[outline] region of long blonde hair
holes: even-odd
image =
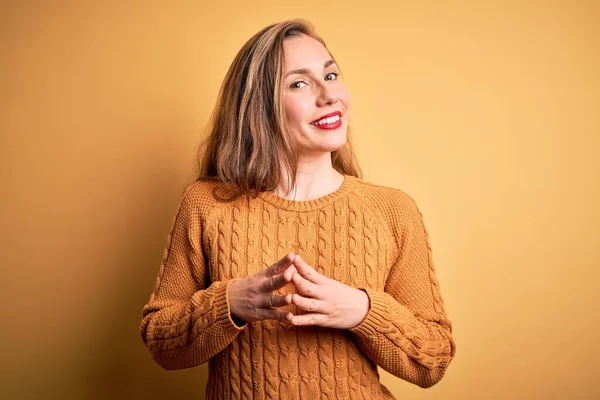
[[[219,197],[223,200],[232,200],[243,194],[253,194],[255,198],[259,192],[274,190],[282,179],[280,166],[287,171],[291,180],[290,190],[295,186],[298,157],[296,146],[285,126],[285,114],[282,102],[282,84],[284,64],[284,40],[302,34],[312,37],[326,46],[324,41],[316,33],[311,23],[302,19],[293,19],[268,26],[257,33],[245,43],[234,59],[221,86],[216,106],[208,123],[208,136],[198,147],[198,167],[195,180],[215,180],[232,183],[235,189],[234,194],[228,198]],[[338,172],[362,178],[362,172],[355,157],[348,128],[347,141],[343,147],[332,152],[332,165]]]

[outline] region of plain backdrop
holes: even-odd
[[[399,399],[588,399],[600,398],[600,271],[600,4],[595,1],[305,1],[2,1],[0,8],[0,240],[2,253],[0,283],[0,397],[4,399],[204,399],[207,367],[167,372],[153,362],[138,333],[142,309],[154,285],[169,230],[184,186],[192,180],[195,153],[228,66],[245,41],[266,25],[298,16],[312,21],[339,62],[352,97],[351,124],[357,154],[368,181],[404,190],[415,199],[425,217],[444,302],[454,327],[458,353],[441,382],[427,391],[382,372],[382,380]]]

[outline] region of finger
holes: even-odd
[[[294,260],[294,253],[289,252],[284,257],[270,265],[269,267],[264,270],[265,276],[269,278],[280,273],[285,270],[291,265],[293,264]]]
[[[292,263],[285,271],[283,274],[287,282],[291,282],[293,274],[298,272],[296,268]]]
[[[309,265],[297,254],[294,259],[294,264],[299,273],[306,279],[314,283],[320,283],[322,275],[320,274]]]
[[[290,282],[292,277],[291,274],[280,274],[266,279],[260,284],[259,289],[260,291],[269,293],[279,289],[285,286]]]
[[[258,310],[258,317],[264,320],[267,319],[271,319],[283,321],[289,321],[291,317],[291,313],[289,312],[281,311],[277,309],[271,309],[263,308]]]
[[[323,301],[312,298],[303,297],[298,294],[293,294],[291,297],[291,302],[298,307],[306,311],[323,313]]]
[[[294,285],[298,293],[306,297],[321,298],[321,295],[318,289],[317,285],[309,281],[304,278],[298,273],[294,273],[291,281]]]
[[[324,314],[320,314],[310,313],[312,314],[296,315],[292,316],[290,321],[293,325],[298,326],[304,326],[313,325],[326,326],[326,318]]]
[[[285,306],[291,304],[292,300],[292,295],[286,295],[282,296],[278,295],[268,295],[263,297],[259,304],[260,307],[267,308],[275,308]]]

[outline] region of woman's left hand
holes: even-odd
[[[292,277],[292,282],[295,286],[297,293],[287,295],[286,300],[290,301],[289,296],[291,296],[291,303],[306,311],[306,314],[298,315],[289,314],[288,321],[297,326],[310,325],[342,329],[352,328],[360,324],[366,316],[369,310],[369,299],[367,294],[363,291],[349,286],[320,274],[310,266],[296,254],[293,262],[297,270]]]

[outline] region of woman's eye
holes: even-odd
[[[295,82],[289,87],[293,89],[298,89],[302,87],[302,86],[299,85],[306,85],[306,83],[302,81],[298,81],[296,82]]]
[[[326,80],[332,80],[337,79],[338,75],[337,73],[332,72],[330,73],[329,73],[326,75]],[[329,77],[329,76],[333,76],[335,77],[331,79],[327,79],[327,77]]]

